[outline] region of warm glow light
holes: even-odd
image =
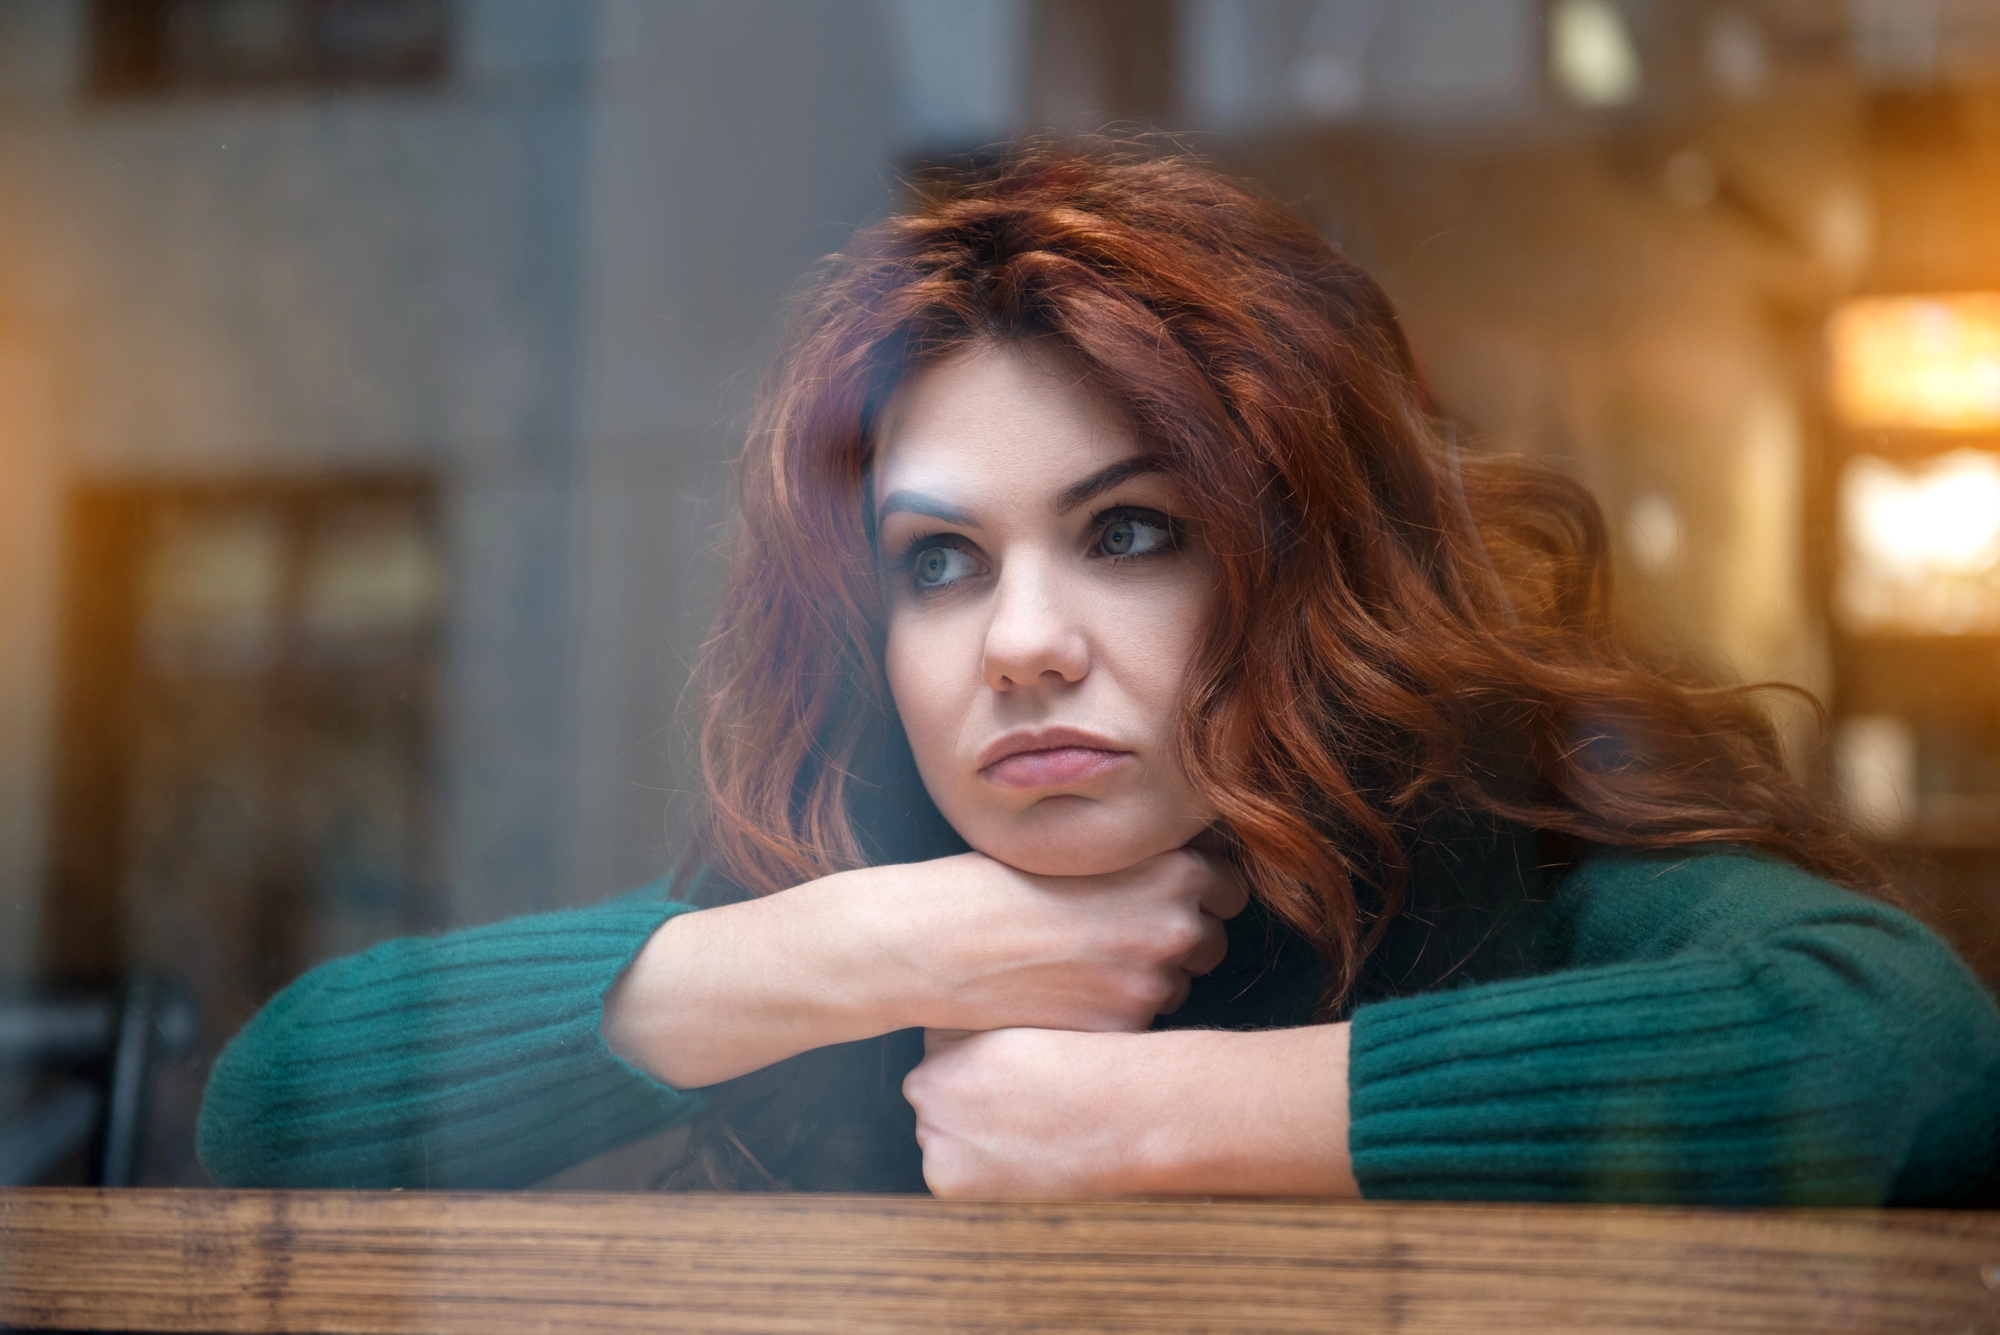
[[[1907,473],[1877,458],[1861,457],[1850,466],[1845,499],[1849,508],[1848,519],[1860,550],[1871,559],[1911,575],[1928,571],[1963,573],[1991,568],[2000,552],[2000,457],[1966,449],[1946,456],[1925,468]]]
[[[1842,615],[1853,630],[1941,634],[2000,633],[2000,454],[1963,448],[1908,470],[1871,456],[1853,458],[1843,472],[1840,495],[1843,556],[1838,595]]]
[[[1842,417],[1851,425],[1866,427],[1939,429],[2000,429],[2000,293],[1918,297],[1864,298],[1847,302],[1831,317],[1828,334],[1833,398]]]

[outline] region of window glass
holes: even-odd
[[[2000,1170],[1969,1151],[2000,1068],[2000,273],[2000,0],[1831,4],[1770,0],[757,0],[53,0],[0,6],[0,1185],[922,1190],[952,1183],[923,1092],[1007,1032],[1350,1042],[1283,1068],[1325,1074],[1355,1111],[1316,1194],[1739,1204],[1994,1204]],[[1047,941],[1182,941],[1140,984],[973,1007],[970,955],[937,955],[921,1004],[842,1007],[925,950],[979,946],[1025,971],[995,898],[1132,876],[1164,898],[1164,865],[1193,866],[1176,923],[1062,922]],[[1623,1015],[1573,1041],[1669,1035],[1562,1069],[1628,1073],[1555,1110],[1448,1052],[1388,1053],[1389,1018],[1434,1004],[1491,1049],[1555,1032],[1505,1020],[1507,999],[1617,980],[1541,1016]],[[941,923],[919,946],[836,960],[861,918],[788,916],[858,883],[882,921]],[[1720,1009],[1690,1030],[1632,980],[1655,966]],[[1757,990],[1852,943],[1790,937],[1865,918],[1863,958]],[[757,964],[710,974],[656,963],[697,938]],[[666,1017],[659,971],[716,995]],[[1254,1174],[1181,1194],[1283,1194]],[[1835,1095],[1893,1077],[1867,1117]],[[793,928],[734,947],[719,922]],[[1437,1151],[1506,1142],[1506,1163]],[[927,899],[889,874],[923,862]]]

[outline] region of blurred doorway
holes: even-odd
[[[75,492],[69,505],[50,897],[43,919],[43,976],[56,984],[97,984],[137,970],[186,982],[201,1009],[202,1043],[194,1061],[162,1073],[148,1130],[142,1181],[198,1183],[191,1133],[207,1066],[222,1044],[276,990],[315,962],[442,921],[433,857],[434,743],[445,587],[435,482],[421,474],[320,480],[92,485]]]

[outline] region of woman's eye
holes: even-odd
[[[936,588],[946,586],[977,572],[977,565],[970,553],[955,546],[938,545],[925,548],[916,553],[912,561],[912,573],[919,588]]]
[[[1141,555],[1169,547],[1173,540],[1170,525],[1164,516],[1125,515],[1111,518],[1101,529],[1098,544],[1100,551],[1107,556],[1120,557]]]

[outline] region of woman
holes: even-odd
[[[1877,873],[1785,767],[1770,725],[1742,691],[1699,688],[1641,659],[1613,620],[1602,517],[1579,489],[1517,461],[1464,459],[1439,445],[1409,349],[1379,288],[1284,211],[1187,160],[1029,145],[991,171],[929,180],[920,201],[831,263],[804,306],[744,454],[730,577],[708,659],[703,749],[708,803],[698,849],[671,884],[598,907],[384,946],[311,972],[269,1004],[217,1062],[202,1119],[203,1161],[226,1184],[518,1185],[680,1120],[695,1119],[674,1185],[919,1190],[962,1195],[1281,1194],[1801,1203],[1990,1201],[2000,1180],[2000,1012],[1948,949],[1878,897]]]

